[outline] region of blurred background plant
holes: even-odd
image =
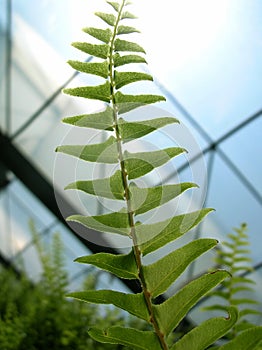
[[[233,339],[241,332],[246,329],[257,326],[252,321],[251,315],[261,315],[261,312],[256,310],[256,307],[259,303],[255,300],[253,287],[251,286],[257,283],[252,279],[246,276],[253,271],[252,264],[252,259],[250,258],[249,239],[247,232],[247,225],[243,222],[239,228],[234,228],[232,233],[227,234],[227,240],[218,246],[217,253],[215,259],[218,268],[226,269],[233,276],[223,281],[218,289],[213,291],[208,295],[211,297],[218,297],[218,303],[204,307],[204,310],[210,310],[215,311],[222,310],[226,310],[228,306],[233,305],[239,309],[239,320],[226,336],[227,339]],[[241,298],[239,297],[239,293],[241,293]]]
[[[134,319],[128,315],[128,321],[125,314],[112,307],[102,309],[96,305],[75,301],[65,298],[65,294],[68,292],[69,284],[68,276],[63,263],[63,247],[59,234],[54,233],[51,246],[48,250],[40,240],[33,222],[30,222],[30,228],[37,247],[38,256],[42,266],[43,272],[38,282],[33,284],[22,270],[20,277],[12,270],[1,268],[0,275],[0,350],[39,350],[54,349],[58,350],[117,349],[124,349],[124,347],[115,345],[102,345],[94,341],[88,336],[87,331],[90,326],[104,326],[115,324],[121,325],[128,322],[132,325]],[[96,272],[87,275],[83,288],[93,289],[97,286],[98,278]],[[144,327],[142,321],[139,327]]]

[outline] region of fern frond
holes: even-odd
[[[153,80],[152,76],[144,72],[116,70],[117,68],[130,64],[146,63],[144,48],[135,42],[122,39],[123,35],[139,32],[135,27],[126,24],[126,20],[131,20],[136,17],[125,8],[130,3],[125,0],[118,2],[107,1],[113,13],[97,12],[96,16],[109,26],[105,29],[90,27],[84,28],[84,32],[98,40],[98,44],[79,42],[73,43],[74,47],[101,60],[88,63],[70,60],[69,65],[80,72],[99,76],[104,81],[99,85],[63,89],[64,93],[73,96],[103,101],[106,107],[100,112],[64,118],[64,122],[70,125],[94,129],[106,134],[106,140],[97,144],[77,145],[63,145],[58,147],[57,151],[84,161],[111,164],[115,164],[114,175],[100,179],[83,179],[69,184],[66,189],[81,191],[88,195],[106,198],[113,203],[117,200],[123,207],[120,211],[105,212],[101,215],[88,216],[75,214],[66,219],[100,232],[123,235],[130,240],[132,247],[129,253],[117,255],[104,253],[78,258],[77,262],[95,266],[121,278],[135,280],[140,284],[142,292],[135,295],[108,290],[86,291],[72,293],[68,296],[90,303],[112,304],[147,322],[151,327],[151,331],[139,331],[131,328],[113,327],[103,330],[93,328],[88,332],[93,338],[103,343],[120,344],[136,349],[168,350],[185,349],[190,342],[194,341],[194,349],[204,349],[228,332],[237,320],[237,310],[233,306],[229,310],[229,317],[211,319],[199,325],[174,345],[169,346],[167,338],[195,304],[199,300],[228,276],[227,272],[219,271],[201,276],[184,287],[176,294],[159,305],[155,305],[155,298],[166,292],[193,261],[217,245],[216,239],[196,239],[150,264],[144,265],[143,256],[156,251],[171,242],[184,235],[201,222],[212,209],[203,209],[190,213],[183,213],[160,222],[150,223],[140,222],[137,217],[166,203],[198,186],[190,182],[160,185],[155,187],[139,186],[137,179],[153,171],[187,151],[181,147],[172,147],[151,151],[143,150],[137,153],[130,150],[130,142],[179,121],[172,117],[163,117],[146,120],[136,120],[131,122],[125,117],[125,113],[141,107],[165,101],[165,96],[150,94],[125,94],[121,89],[132,83]],[[172,307],[173,313],[167,312]]]
[[[253,270],[250,264],[252,260],[248,255],[250,254],[250,250],[241,248],[244,246],[248,246],[249,244],[246,224],[242,224],[240,228],[235,228],[233,233],[227,235],[228,240],[217,250],[217,256],[215,260],[218,265],[226,265],[230,274],[231,274],[232,278],[222,282],[222,289],[210,293],[211,296],[217,296],[223,298],[225,306],[228,305],[233,305],[239,308],[239,320],[227,336],[230,338],[237,336],[239,332],[246,328],[247,323],[245,317],[255,314],[260,314],[255,310],[250,308],[246,308],[246,305],[258,304],[258,302],[250,298],[241,297],[241,293],[247,291],[252,293],[253,289],[250,285],[255,283],[254,281],[240,275],[240,273],[246,273]],[[212,305],[205,308],[207,310],[217,310],[221,309],[221,305]]]

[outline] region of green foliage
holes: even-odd
[[[173,344],[169,345],[169,337],[189,310],[205,295],[230,275],[223,271],[201,276],[187,285],[176,294],[159,305],[155,305],[155,298],[166,292],[191,263],[200,256],[216,246],[217,241],[213,239],[197,239],[149,264],[144,264],[144,256],[153,252],[182,236],[199,223],[212,209],[205,209],[172,217],[165,221],[146,224],[137,216],[160,206],[186,191],[198,186],[191,183],[181,183],[169,185],[163,184],[157,187],[139,187],[136,179],[148,174],[186,151],[178,146],[155,151],[129,152],[129,141],[140,138],[171,123],[177,123],[178,120],[164,117],[142,121],[129,122],[126,118],[126,113],[137,108],[137,116],[139,107],[166,100],[163,96],[148,94],[127,94],[121,91],[122,87],[138,81],[151,81],[152,77],[144,72],[118,70],[118,67],[128,64],[145,63],[143,47],[134,42],[122,39],[123,35],[138,32],[136,28],[126,25],[126,20],[130,21],[136,17],[126,9],[130,1],[123,0],[119,2],[108,2],[113,13],[97,12],[97,16],[109,27],[105,29],[93,28],[84,28],[85,32],[98,40],[98,45],[83,42],[72,44],[78,49],[101,60],[85,66],[82,62],[69,61],[70,65],[84,73],[99,75],[102,81],[99,85],[64,89],[64,93],[74,96],[105,101],[105,110],[89,115],[68,117],[63,120],[71,125],[97,129],[106,134],[106,140],[98,144],[76,145],[65,145],[58,147],[57,151],[76,157],[84,161],[111,164],[117,164],[117,171],[108,179],[83,179],[67,186],[67,189],[74,189],[86,192],[87,194],[111,199],[113,209],[114,201],[123,205],[120,211],[109,211],[101,215],[85,216],[76,214],[71,216],[66,220],[78,222],[87,227],[98,231],[128,236],[132,247],[127,254],[117,255],[102,253],[77,259],[79,263],[90,264],[123,278],[137,280],[143,292],[136,295],[122,293],[110,290],[86,291],[70,293],[69,296],[89,303],[112,304],[147,322],[151,329],[144,331],[138,330],[131,327],[109,326],[104,323],[104,330],[98,327],[89,329],[89,335],[99,342],[113,344],[120,344],[136,349],[194,349],[205,349],[229,331],[237,321],[238,315],[237,308],[233,306],[227,309],[228,317],[216,317],[202,323]],[[107,62],[107,74],[105,74],[105,62]]]
[[[258,326],[255,326],[242,332],[240,335],[224,345],[220,347],[220,350],[258,350],[262,348],[262,343],[261,339],[262,335],[262,327]]]
[[[250,256],[249,258],[250,251],[247,247],[249,243],[246,224],[242,224],[239,228],[235,228],[233,233],[227,234],[227,241],[223,242],[221,246],[218,247],[215,261],[217,265],[228,270],[232,277],[232,278],[222,282],[222,286],[217,290],[210,293],[210,296],[215,296],[220,298],[224,302],[206,307],[205,310],[221,310],[226,309],[230,305],[235,305],[239,310],[239,320],[230,331],[227,335],[228,339],[234,338],[241,332],[244,330],[256,326],[245,318],[253,314],[262,314],[251,306],[258,303],[252,298],[240,298],[238,293],[253,292],[252,284],[255,284],[255,281],[244,276],[247,273],[252,272],[251,261]]]
[[[30,281],[23,272],[19,279],[13,271],[0,269],[0,350],[35,350],[58,349],[62,350],[111,349],[122,349],[114,345],[101,345],[91,339],[87,334],[88,328],[92,326],[103,326],[104,321],[110,324],[123,324],[123,316],[115,309],[109,309],[101,311],[99,307],[89,304],[85,304],[78,302],[73,303],[64,297],[65,293],[68,292],[69,284],[68,277],[64,265],[63,248],[60,238],[56,233],[53,237],[53,241],[49,254],[40,242],[38,234],[35,229],[34,225],[30,223],[31,229],[43,270],[40,280],[35,285]],[[96,287],[96,279],[93,271],[93,276],[89,275],[85,283],[85,288],[92,289]],[[132,318],[128,321],[132,326],[133,322]],[[143,327],[142,321],[138,327]]]

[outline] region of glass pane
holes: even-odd
[[[221,159],[219,156],[216,156],[211,180],[209,187],[209,193],[207,206],[215,208],[217,210],[212,214],[213,228],[208,221],[205,221],[203,227],[203,232],[206,232],[210,235],[218,238],[219,240],[224,239],[225,235],[232,231],[232,227],[239,227],[241,223],[245,222],[248,226],[248,231],[251,245],[252,257],[254,264],[261,261],[261,241],[260,226],[261,206],[238,178],[227,166]]]
[[[259,157],[262,153],[262,141],[261,137],[262,129],[262,114],[260,117],[233,135],[227,140],[221,144],[221,148],[224,152],[234,163],[256,190],[262,198],[262,185],[261,181],[262,171],[262,163],[259,159]]]
[[[51,225],[54,219],[36,198],[17,180],[13,180],[6,188],[2,190],[0,199],[1,199],[0,215],[1,215],[0,227],[1,243],[0,249],[6,257],[12,258],[18,254],[21,251],[26,248],[33,238],[32,232],[30,232],[30,221],[33,221],[37,230],[42,230],[49,225]]]
[[[157,4],[150,4],[150,17],[147,13],[148,9],[146,4],[138,4],[137,9],[140,20],[139,24],[147,50],[150,68],[156,76],[201,125],[212,138],[216,139],[250,115],[260,109],[262,96],[261,85],[262,68],[261,64],[262,54],[260,40],[262,33],[261,19],[262,3],[258,0],[253,0],[252,4],[242,0],[225,1],[217,0],[210,2],[206,0],[201,0],[196,3],[190,2],[190,11],[188,11],[188,2],[174,1],[172,5],[172,11],[167,11],[170,7],[170,1],[164,0],[159,7]],[[162,18],[166,19],[158,26],[154,25]]]

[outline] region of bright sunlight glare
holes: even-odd
[[[218,42],[228,16],[230,3],[228,0],[216,0],[212,1],[208,0],[175,0],[171,1],[167,0],[161,0],[161,2],[153,2],[149,0],[139,1],[135,9],[139,17],[138,22],[142,32],[144,45],[148,53],[148,59],[151,67],[155,73],[160,70],[161,72],[166,74],[171,71],[182,67],[189,64],[205,54],[206,50]]]
[[[150,70],[155,73],[160,72],[165,75],[186,65],[204,55],[206,50],[217,42],[223,30],[230,8],[230,2],[227,0],[172,0],[161,0],[161,2],[152,2],[152,0],[133,0],[129,8],[138,18],[136,21],[130,20],[128,24],[137,27],[141,32],[136,38],[138,43],[141,43],[147,52],[147,59],[150,66]],[[111,11],[110,6],[106,7],[104,0],[89,1],[87,0],[78,0],[78,6],[72,6],[72,10],[71,14],[73,23],[79,23],[80,26],[97,26],[101,25],[97,17],[92,14],[96,11]]]

